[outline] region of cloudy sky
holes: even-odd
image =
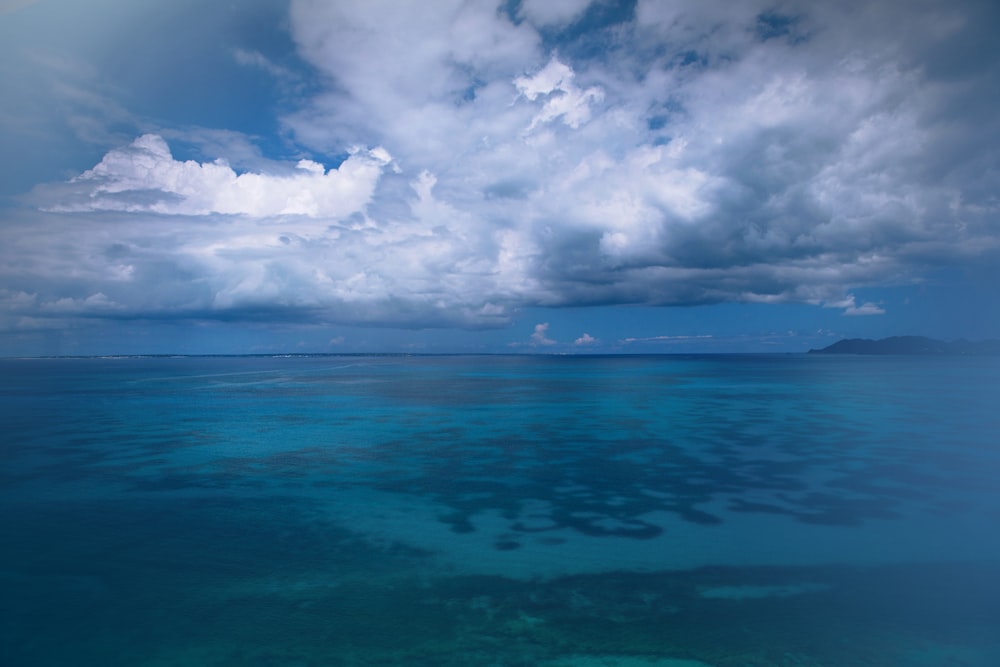
[[[1000,47],[1000,5],[993,1],[571,0],[251,0],[209,3],[193,0],[0,0],[0,355],[43,354],[312,352],[594,352],[803,351],[844,337],[919,334],[945,338],[1000,338]]]

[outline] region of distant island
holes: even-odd
[[[897,355],[964,355],[969,356],[992,355],[1000,355],[1000,340],[972,341],[960,340],[949,342],[918,336],[895,336],[877,340],[867,339],[844,339],[822,349],[810,349],[809,354]]]

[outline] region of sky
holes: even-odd
[[[101,354],[359,352],[554,353],[801,352],[849,337],[1000,338],[1000,41],[1000,5],[992,0],[742,0],[427,0],[248,0],[210,3],[192,0],[0,0],[0,356]]]

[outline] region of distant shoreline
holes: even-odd
[[[894,336],[881,339],[842,339],[826,347],[804,351],[762,352],[712,352],[708,351],[670,352],[401,352],[323,352],[225,353],[157,353],[68,355],[22,355],[0,356],[0,360],[85,360],[196,359],[255,358],[259,359],[354,358],[482,357],[557,358],[642,357],[731,357],[823,355],[855,355],[880,356],[895,355],[920,356],[1000,356],[1000,340],[994,339],[978,341],[945,341],[919,336]]]
[[[950,342],[919,336],[895,336],[876,340],[868,339],[843,339],[824,348],[808,350],[809,354],[889,355],[936,356],[973,356],[1000,355],[1000,340],[971,341],[959,340]]]

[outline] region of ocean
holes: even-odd
[[[11,667],[310,665],[621,667],[937,666],[996,667],[1000,660],[1000,358],[791,355],[619,356],[305,356],[0,359],[0,664]]]

